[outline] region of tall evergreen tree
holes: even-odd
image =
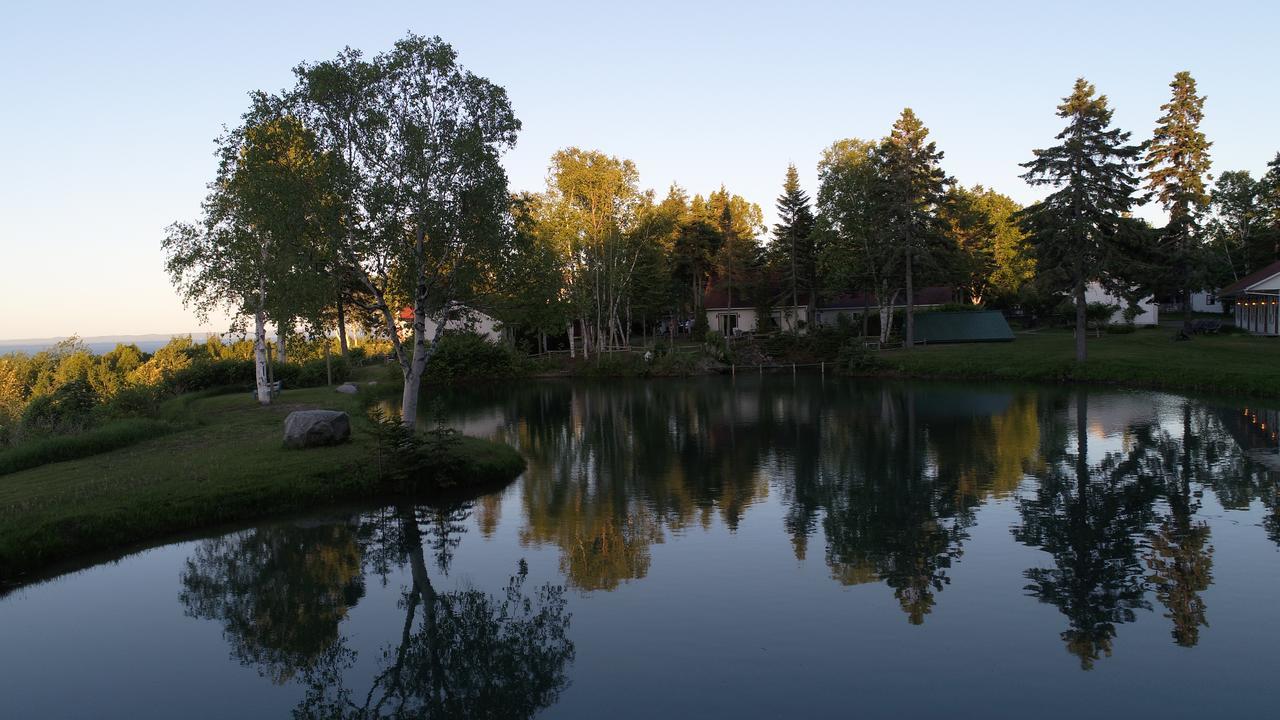
[[[1184,333],[1190,330],[1190,295],[1204,286],[1201,219],[1210,199],[1206,183],[1210,167],[1209,142],[1199,128],[1203,115],[1204,96],[1196,95],[1196,82],[1189,72],[1183,71],[1176,74],[1170,85],[1172,92],[1171,100],[1160,107],[1163,112],[1141,167],[1147,174],[1147,186],[1169,215],[1169,221],[1162,234],[1162,247],[1167,277],[1158,283],[1159,287],[1174,290],[1180,298],[1184,315]]]
[[[807,292],[807,307],[806,322],[812,327],[816,317],[816,258],[813,233],[815,221],[808,194],[801,188],[795,164],[790,164],[787,169],[782,193],[777,200],[778,221],[773,230],[775,243],[780,253],[781,268],[790,294],[792,311],[799,306],[799,292]],[[798,322],[792,322],[793,331],[798,332]]]
[[[927,141],[928,130],[910,108],[905,108],[881,147],[885,211],[889,222],[888,229],[898,243],[905,273],[906,309],[904,323],[904,345],[908,350],[914,345],[914,279],[917,266],[931,266],[931,243],[942,236],[938,211],[944,200],[950,180],[939,165],[943,155],[932,141]]]
[[[1045,149],[1034,150],[1035,159],[1021,165],[1029,171],[1021,177],[1031,185],[1048,185],[1057,189],[1047,197],[1019,213],[1021,223],[1029,234],[1039,268],[1055,285],[1071,291],[1076,311],[1076,360],[1082,362],[1086,359],[1086,286],[1095,280],[1113,288],[1115,284],[1107,271],[1121,249],[1126,228],[1125,216],[1136,203],[1135,193],[1139,184],[1134,167],[1143,148],[1129,144],[1130,133],[1111,127],[1112,114],[1105,95],[1096,95],[1096,88],[1081,77],[1057,111],[1069,123],[1056,137],[1061,144]]]

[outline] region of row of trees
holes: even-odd
[[[1131,134],[1114,127],[1108,100],[1081,78],[1057,111],[1067,124],[1052,147],[1034,151],[1023,178],[1052,192],[1027,209],[988,187],[962,188],[942,167],[943,157],[920,118],[906,108],[882,140],[840,139],[822,152],[815,200],[802,189],[794,166],[788,167],[777,203],[778,223],[768,232],[759,206],[724,188],[694,197],[676,184],[661,198],[642,188],[635,163],[602,152],[569,147],[553,155],[545,191],[511,195],[500,160],[521,127],[502,88],[463,69],[443,40],[410,35],[371,59],[350,48],[331,61],[297,66],[295,86],[276,95],[256,94],[241,122],[218,140],[219,167],[198,222],[173,224],[164,242],[169,272],[184,298],[202,313],[222,307],[255,328],[259,399],[268,403],[265,327],[272,322],[284,335],[296,328],[317,336],[355,321],[390,339],[404,377],[404,420],[414,422],[422,374],[447,324],[472,309],[485,311],[546,350],[549,337],[566,335],[573,354],[591,355],[630,345],[634,336],[693,320],[696,334],[707,328],[703,300],[712,287],[733,305],[797,312],[806,305],[811,323],[820,297],[861,291],[879,311],[882,340],[893,332],[893,306],[905,302],[903,341],[912,347],[915,291],[926,284],[951,286],[972,303],[1049,308],[1066,298],[1075,306],[1079,359],[1084,359],[1085,289],[1093,281],[1130,300],[1151,294],[1188,299],[1191,291],[1224,284],[1280,253],[1280,155],[1258,182],[1243,172],[1226,172],[1210,190],[1208,142],[1199,128],[1204,100],[1189,73],[1179,73],[1150,143],[1131,143]],[[1159,231],[1132,217],[1132,210],[1150,198],[1160,203],[1171,220]],[[403,308],[411,309],[412,336],[401,339]]]

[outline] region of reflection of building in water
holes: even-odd
[[[1218,410],[1226,429],[1250,458],[1270,471],[1280,472],[1280,410],[1252,407],[1243,408],[1225,408]]]

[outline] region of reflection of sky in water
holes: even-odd
[[[1074,503],[1075,397],[1068,391],[1022,388],[974,393],[947,385],[910,391],[870,384],[859,389],[803,378],[791,383],[547,384],[454,395],[448,411],[468,432],[506,437],[532,458],[525,476],[501,492],[473,501],[445,572],[432,558],[430,523],[423,523],[428,570],[437,593],[475,589],[498,595],[522,558],[528,565],[527,587],[564,583],[575,659],[565,668],[569,684],[539,717],[792,717],[796,715],[894,717],[952,714],[963,717],[1240,716],[1268,708],[1280,621],[1263,600],[1280,593],[1280,553],[1263,524],[1275,508],[1275,476],[1250,469],[1230,420],[1241,408],[1218,409],[1163,393],[1088,392],[1088,460],[1094,466],[1109,455],[1136,460],[1142,474],[1090,476],[1089,505]],[[0,598],[0,694],[15,717],[287,717],[303,691],[294,683],[276,686],[230,657],[227,624],[187,616],[178,600],[185,564],[208,540],[162,547]],[[1147,577],[1154,529],[1174,511],[1159,457],[1180,458],[1187,407],[1198,440],[1217,454],[1191,489],[1190,527],[1208,526],[1213,580],[1200,592],[1209,620],[1192,649],[1173,644],[1168,612]],[[1133,541],[1123,565],[1146,586],[1145,607],[1115,622],[1108,649],[1086,673],[1063,641],[1072,607],[1032,595],[1028,571],[1063,571],[1075,587],[1108,587],[1068,575],[1089,569],[1070,553],[1109,534],[1112,549]],[[385,580],[366,567],[364,595],[345,610],[339,633],[357,658],[344,676],[361,696],[404,630],[404,592],[415,583],[407,566],[393,563]],[[941,578],[916,625],[907,613],[917,571]],[[1068,533],[1083,510],[1095,534],[1050,553],[1054,533]],[[1013,531],[1035,522],[1047,529],[1045,543],[1017,540]],[[321,513],[291,528],[323,528],[351,514]]]

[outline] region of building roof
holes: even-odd
[[[1276,261],[1257,271],[1248,275],[1218,292],[1219,297],[1227,297],[1241,295],[1270,279],[1280,274],[1280,261]],[[1280,284],[1272,283],[1273,288]]]
[[[855,292],[837,295],[817,304],[818,310],[860,310],[865,307],[874,309],[878,304],[874,293]],[[915,304],[919,306],[941,305],[954,301],[954,294],[951,288],[943,287],[926,287],[918,290],[915,295]],[[727,293],[721,286],[713,283],[704,295],[703,308],[710,310],[729,309]],[[735,287],[733,294],[733,308],[751,309],[756,307],[754,296],[739,292]],[[790,293],[782,289],[771,288],[767,291],[777,300],[773,305],[780,308],[790,306]],[[807,305],[809,297],[808,292],[800,292],[798,298],[799,306]],[[905,306],[905,293],[899,292],[895,300],[895,307]]]
[[[955,312],[928,312],[915,316],[915,336],[918,342],[928,343],[979,342],[1012,341],[1014,336],[1002,313],[998,311],[959,311]]]
[[[854,292],[841,294],[833,297],[819,305],[819,309],[831,310],[873,308],[878,304],[875,293]],[[954,301],[954,294],[951,288],[937,286],[921,288],[915,292],[915,304],[921,306],[946,304]],[[894,301],[895,307],[905,305],[906,298],[905,293],[899,292]]]
[[[763,289],[746,290],[740,287],[733,288],[733,303],[732,308],[751,309],[757,306],[756,295],[762,291],[775,298],[781,298],[781,301],[774,303],[775,306],[790,307],[790,292],[778,286],[772,285]],[[730,309],[727,289],[717,281],[713,280],[704,294],[703,305],[704,309]],[[799,306],[807,305],[809,296],[807,292],[801,291],[798,295]]]

